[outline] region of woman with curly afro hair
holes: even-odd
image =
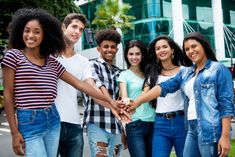
[[[59,55],[65,48],[65,44],[60,22],[52,15],[41,9],[28,9],[24,8],[17,11],[13,17],[9,27],[9,49],[4,58],[2,63],[3,71],[4,97],[4,101],[7,118],[9,123],[12,136],[12,144],[14,152],[18,155],[25,155],[28,157],[55,157],[57,153],[60,130],[60,118],[54,103],[54,100],[57,94],[57,80],[61,79],[83,92],[91,96],[107,102],[109,100],[100,93],[102,92],[97,92],[94,88],[83,82],[77,79],[65,70],[65,69],[53,56]],[[14,105],[16,108],[17,119],[15,116]]]

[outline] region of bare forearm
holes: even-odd
[[[226,117],[222,119],[222,135],[220,136],[229,137],[230,137],[230,133],[231,123],[231,117]]]
[[[8,122],[10,127],[11,133],[13,135],[17,133],[18,133],[18,128],[16,122],[15,115],[15,111],[13,101],[9,100],[6,95],[6,99],[4,96],[4,105],[5,109]]]
[[[61,77],[60,78],[66,82],[82,92],[83,92],[94,98],[99,99],[103,101],[107,101],[107,98],[101,93],[96,91],[96,89],[92,87],[92,86],[87,83],[76,78],[72,75],[66,71],[61,75]]]
[[[158,85],[154,86],[153,88],[147,92],[142,93],[135,101],[135,104],[138,106],[142,104],[143,103],[148,102],[154,99],[155,99],[160,96],[161,91],[161,87]]]

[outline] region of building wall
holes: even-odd
[[[139,39],[147,44],[153,40],[157,36],[161,34],[165,34],[170,36],[176,40],[180,44],[181,43],[180,39],[187,34],[193,31],[197,31],[203,33],[209,41],[214,49],[217,50],[216,55],[218,59],[228,66],[231,66],[231,62],[235,62],[230,58],[235,56],[235,0],[198,0],[196,1],[188,0],[123,0],[124,3],[129,3],[132,7],[129,13],[137,18],[133,21],[134,25],[134,29],[123,35],[123,44],[125,45],[129,40],[134,39]],[[80,6],[84,13],[88,18],[91,22],[94,18],[94,14],[96,5],[102,2],[102,0],[98,0],[91,3],[84,4]],[[216,40],[214,30],[215,30],[215,26],[221,25],[220,32],[222,31],[224,38],[224,44],[215,44],[217,40],[223,41],[223,39],[217,38]],[[217,7],[221,3],[220,9],[222,9],[218,11],[222,11],[221,15],[222,21],[218,24],[218,22],[220,17],[214,16],[213,11],[213,7]],[[173,3],[181,6],[182,18],[175,19],[178,17],[176,16],[172,16],[178,13],[172,6]],[[182,33],[174,32],[178,29],[173,29],[173,22],[176,22],[178,26],[181,22],[183,28]],[[84,39],[82,42],[82,49],[90,48],[95,46],[89,45]],[[214,10],[215,12],[219,10]]]

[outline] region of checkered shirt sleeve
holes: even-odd
[[[85,108],[83,120],[83,127],[86,127],[86,124],[91,123],[92,123],[101,128],[106,130],[107,132],[115,134],[119,134],[121,131],[121,125],[115,117],[109,108],[107,108],[99,104],[95,103],[96,102],[87,95],[84,95],[84,106]],[[102,58],[91,61],[91,64],[92,76],[95,81],[97,86],[99,87],[103,86],[106,87],[109,92],[109,93],[115,101],[118,97],[119,87],[118,89],[117,79],[121,71],[118,67],[114,66],[110,67],[107,62],[106,63]]]

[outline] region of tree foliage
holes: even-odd
[[[128,30],[133,29],[133,24],[130,22],[136,18],[127,14],[129,10],[131,7],[129,4],[125,3],[120,4],[119,0],[104,0],[102,4],[97,5],[95,14],[95,18],[92,22],[93,25],[97,25],[97,29],[112,28],[120,28],[123,32],[127,32]]]

